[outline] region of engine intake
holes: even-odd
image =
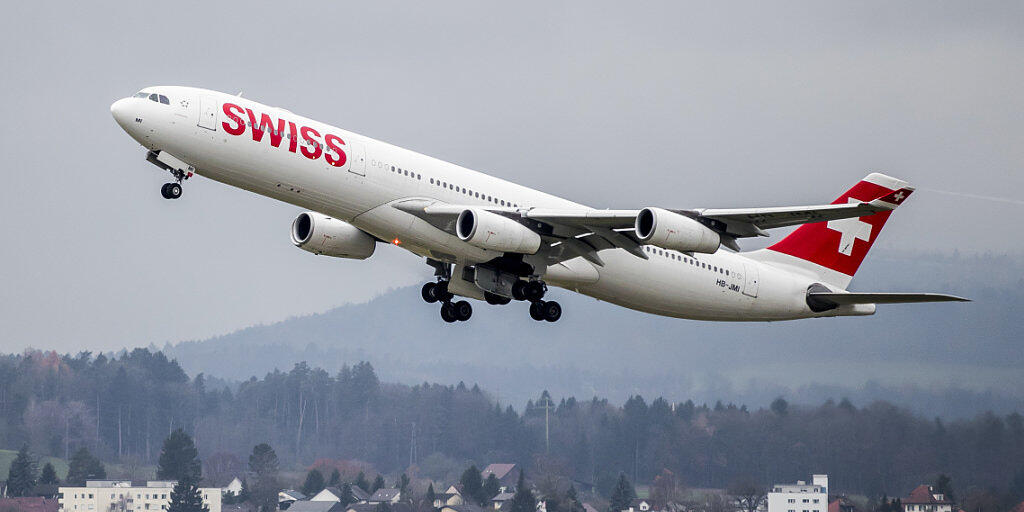
[[[463,210],[456,221],[456,234],[461,240],[481,248],[495,251],[526,254],[534,254],[539,250],[541,242],[540,235],[534,231],[510,218],[484,210],[475,208]]]
[[[373,237],[346,222],[315,212],[303,212],[296,217],[292,224],[291,231],[291,237],[293,244],[302,249],[318,255],[326,255],[334,257],[356,259],[365,259],[371,256],[375,250],[376,241]]]
[[[719,234],[694,219],[659,208],[648,207],[641,210],[635,220],[635,232],[641,242],[663,248],[683,252],[715,253],[722,242]]]

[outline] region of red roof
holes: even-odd
[[[20,498],[0,498],[0,510],[10,509],[22,512],[58,512],[58,501],[55,499],[49,499],[38,497],[22,497]]]
[[[922,484],[912,490],[908,498],[902,500],[902,504],[951,504],[951,502],[947,500],[936,500],[933,495],[933,491],[930,486]]]
[[[1024,501],[1022,501],[1022,502],[1018,504],[1012,509],[1011,508],[1011,512],[1024,512]]]
[[[840,506],[841,502],[839,498],[837,498],[828,503],[828,512],[840,512]]]

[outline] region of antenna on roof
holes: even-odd
[[[238,92],[237,97],[242,97],[243,91],[239,91],[239,94]]]

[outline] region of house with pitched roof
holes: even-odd
[[[952,512],[953,502],[947,499],[943,494],[938,492],[931,486],[922,484],[911,491],[910,495],[906,498],[902,499],[903,512]]]
[[[504,492],[514,489],[518,479],[519,469],[517,465],[513,463],[497,463],[488,465],[481,473],[481,478],[485,481],[493,474],[498,480]]]
[[[375,504],[383,503],[394,504],[398,503],[401,499],[401,493],[400,489],[390,489],[382,488],[374,492],[367,501],[368,503]]]

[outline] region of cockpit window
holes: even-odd
[[[144,91],[137,92],[133,97],[138,98],[147,98],[152,101],[163,104],[169,105],[169,98],[165,95],[153,93],[149,93]]]

